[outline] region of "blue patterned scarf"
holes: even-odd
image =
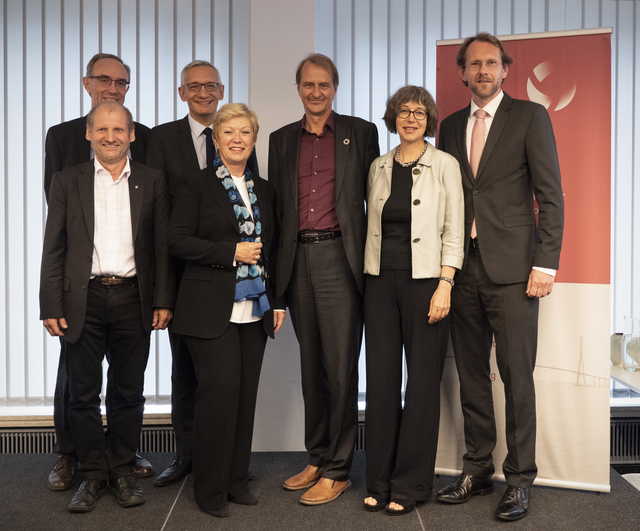
[[[253,190],[254,185],[249,168],[245,169],[244,177],[250,202],[251,212],[246,206],[228,170],[219,156],[215,156],[213,167],[216,175],[227,191],[235,214],[238,220],[238,229],[241,236],[241,242],[253,242],[260,243],[262,229],[258,199]],[[262,317],[270,307],[266,294],[264,264],[262,254],[256,265],[238,263],[236,270],[236,286],[234,302],[240,302],[248,300],[254,301],[252,315]],[[250,217],[253,212],[253,219]]]

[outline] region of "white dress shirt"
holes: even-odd
[[[501,89],[497,96],[488,103],[482,108],[488,114],[485,118],[485,143],[488,136],[493,120],[499,106],[504,96],[504,92]],[[468,120],[466,132],[466,141],[467,153],[469,157],[471,149],[471,139],[473,127],[476,121],[475,112],[480,108],[473,100],[471,101],[470,114]],[[534,266],[531,268],[553,276],[556,276],[556,270]]]
[[[206,145],[206,138],[203,133],[204,129],[208,127],[211,128],[211,125],[206,126],[201,124],[192,118],[192,117],[189,113],[188,118],[194,146],[197,156],[200,169],[203,169],[207,167]]]
[[[135,264],[128,179],[131,173],[129,160],[127,157],[125,167],[115,182],[110,173],[94,158],[94,244],[91,277],[102,276],[133,277],[137,275]]]

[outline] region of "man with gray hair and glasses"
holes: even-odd
[[[219,71],[209,61],[195,60],[183,67],[178,92],[181,100],[187,103],[189,112],[184,118],[157,126],[151,131],[147,153],[146,164],[163,172],[167,181],[172,207],[181,183],[181,176],[188,172],[198,171],[212,165],[215,154],[211,127],[219,102],[223,99],[225,86],[221,83]],[[172,464],[154,480],[154,486],[161,487],[171,485],[180,481],[192,471],[193,424],[197,381],[191,357],[185,343],[180,335],[173,333],[169,325],[169,332],[172,354],[172,423],[176,440],[176,456]],[[246,163],[253,176],[259,174],[255,150]],[[178,262],[176,269],[179,284],[184,268],[184,263]]]
[[[71,434],[69,419],[69,392],[66,368],[65,341],[61,345],[54,400],[54,423],[56,434],[56,443],[54,449],[59,455],[55,466],[48,476],[47,485],[50,490],[67,490],[73,485],[76,476],[77,464],[75,447]],[[45,157],[44,190],[47,202],[53,175],[59,171],[94,159],[94,153],[90,142],[86,137],[87,117],[83,116],[51,127],[47,132],[45,144]],[[115,102],[123,105],[130,81],[130,69],[118,56],[105,53],[98,53],[87,63],[86,74],[82,81],[84,87],[91,98],[92,109],[102,102]],[[135,141],[130,142],[129,155],[133,161],[144,163],[146,156],[145,151],[150,129],[144,125],[134,122]],[[133,471],[134,477],[145,477],[153,475],[155,471],[149,462],[137,454],[137,461]],[[108,386],[107,391],[107,415],[109,415],[109,400],[111,392]]]

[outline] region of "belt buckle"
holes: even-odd
[[[303,233],[302,236],[302,242],[308,244],[318,244],[320,240],[319,241],[319,236],[317,232],[313,233]]]
[[[104,275],[101,279],[101,284],[104,285],[112,285],[111,281],[111,277],[104,277]]]

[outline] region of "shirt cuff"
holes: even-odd
[[[545,273],[554,277],[555,277],[556,273],[556,270],[552,269],[535,266],[533,266],[532,269],[535,270]]]

